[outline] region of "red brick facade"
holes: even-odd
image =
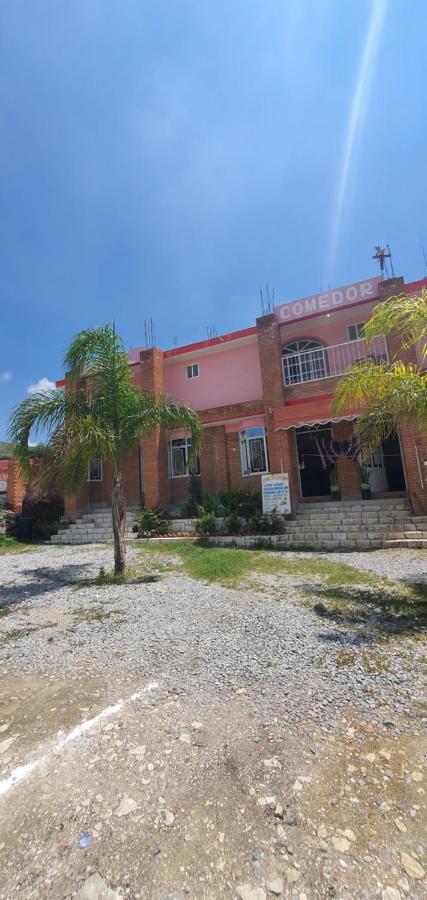
[[[295,427],[277,427],[277,413],[279,409],[302,411],[304,400],[320,398],[325,403],[333,394],[337,378],[332,376],[285,386],[282,367],[282,356],[287,327],[273,313],[257,319],[256,335],[260,372],[260,396],[252,399],[198,410],[204,429],[204,438],[200,458],[201,481],[204,493],[211,494],[220,489],[235,488],[258,491],[261,486],[261,474],[242,474],[240,431],[263,422],[267,442],[270,472],[288,472],[293,512],[301,495],[301,483]],[[188,477],[170,477],[168,470],[167,436],[158,432],[143,440],[123,463],[127,503],[140,504],[143,497],[146,506],[178,504],[187,498]],[[399,435],[407,492],[416,512],[427,511],[427,438],[422,438],[409,426]],[[157,349],[143,350],[132,364],[134,383],[142,389],[160,394],[164,391],[165,367],[172,354]],[[109,503],[111,474],[108,461],[103,464],[103,481],[89,482],[83,486],[78,496],[66,500],[66,511],[71,517],[88,504]],[[355,461],[342,455],[337,458],[337,473],[343,499],[360,496],[360,474]],[[341,442],[351,437],[354,428],[351,421],[342,420],[329,425],[334,439]],[[403,289],[403,278],[379,284],[379,300],[399,292]],[[203,353],[212,353],[213,340],[178,349],[186,361],[193,346],[203,364]],[[416,357],[414,351],[402,351],[397,337],[387,342],[390,359],[396,354],[408,360]],[[228,336],[228,348],[243,335],[247,341],[254,330],[248,330]],[[305,338],[316,328],[309,324],[301,325],[301,336]],[[355,320],[363,314],[359,310],[355,314]],[[218,338],[218,353],[222,349]],[[326,331],[325,349],[328,344]]]

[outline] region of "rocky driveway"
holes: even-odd
[[[103,587],[89,583],[101,566],[111,566],[110,548],[50,548],[0,558],[1,603],[9,612],[0,618],[0,898],[59,898],[239,898],[249,900],[285,896],[301,900],[325,897],[423,898],[426,890],[425,794],[424,781],[426,704],[422,681],[426,666],[425,646],[418,632],[379,635],[374,623],[359,628],[315,613],[303,600],[317,585],[296,577],[235,590],[191,579],[163,560],[151,561],[147,581]],[[427,578],[424,554],[379,553],[338,555],[357,568],[419,582]]]

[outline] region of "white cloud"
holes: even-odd
[[[37,382],[29,385],[27,389],[27,394],[41,393],[55,389],[56,386],[54,382],[45,377],[43,377]]]
[[[5,383],[3,382],[8,382],[11,380],[12,374],[10,371],[5,371],[0,373],[0,382]]]

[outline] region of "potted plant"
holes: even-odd
[[[369,471],[364,461],[358,463],[361,481],[360,486],[361,490],[362,498],[363,499],[367,500],[371,498],[370,475]]]
[[[330,488],[333,500],[337,501],[341,499],[340,485],[339,485],[337,473],[337,469],[336,465],[333,465],[329,472]]]

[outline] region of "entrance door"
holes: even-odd
[[[372,492],[388,492],[388,483],[387,474],[384,462],[384,458],[382,446],[381,445],[378,449],[370,453],[367,463],[367,467],[369,474],[369,479],[370,487]]]
[[[405,491],[406,485],[400,447],[400,442],[397,434],[392,434],[382,445],[384,465],[387,474],[388,486],[388,491]]]
[[[302,497],[318,497],[330,495],[329,464],[324,468],[319,450],[322,439],[326,438],[330,440],[332,436],[331,428],[312,429],[297,429],[296,434]]]

